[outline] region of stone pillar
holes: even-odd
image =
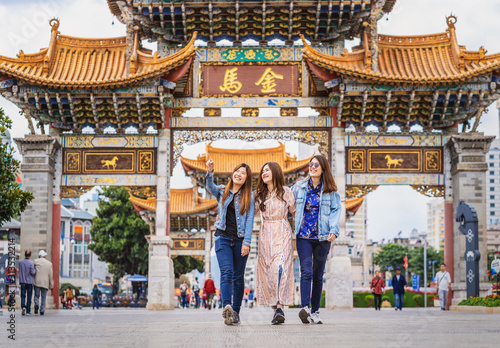
[[[447,147],[444,148],[444,172],[445,176],[444,209],[444,261],[447,266],[447,270],[449,273],[453,283],[454,278],[454,235],[454,217],[455,213],[453,207],[453,184],[451,170],[451,162],[450,149]],[[456,134],[458,128],[451,128],[446,131],[447,135],[446,141],[448,140],[452,134]],[[447,309],[451,304],[453,296],[453,291],[449,291],[446,307]]]
[[[59,283],[59,244],[54,246],[55,242],[59,243],[56,236],[54,241],[54,233],[59,237],[60,230],[55,233],[53,223],[54,219],[53,212],[53,186],[58,153],[61,146],[57,139],[49,135],[26,135],[25,138],[14,139],[23,158],[21,168],[23,179],[23,189],[34,193],[34,199],[21,215],[21,249],[23,254],[25,249],[30,249],[33,255],[32,260],[37,259],[39,250],[45,250],[48,254],[46,258],[53,263],[54,270],[54,281]],[[54,308],[54,298],[50,294],[47,298],[47,309]],[[55,216],[59,215],[59,225],[60,223],[60,204]]]
[[[150,236],[150,256],[148,280],[148,301],[147,308],[151,310],[159,310],[174,309],[175,305],[174,296],[174,285],[175,279],[173,267],[173,262],[170,256],[170,249],[172,246],[172,241],[169,235],[169,225],[170,173],[171,129],[161,129],[158,136],[157,171],[157,201],[155,223],[156,221],[156,235]]]
[[[490,145],[495,136],[486,136],[482,133],[470,132],[450,136],[446,144],[450,151],[453,198],[453,217],[456,213],[456,208],[461,200],[470,204],[476,209],[479,225],[479,250],[481,254],[480,264],[480,296],[486,296],[491,287],[487,280],[487,245],[486,216],[486,172],[488,168],[485,157],[489,150]],[[461,300],[466,298],[466,267],[464,255],[465,251],[465,237],[458,229],[459,224],[454,221],[453,232],[453,265],[449,265],[453,270],[454,276],[452,286],[453,295],[452,305],[457,305]]]
[[[349,241],[345,233],[346,220],[345,215],[345,211],[343,210],[339,221],[340,232],[339,236],[333,244],[329,259],[326,266],[326,281],[325,288],[326,292],[325,305],[327,309],[344,309],[351,310],[353,307],[352,276],[351,259],[348,255],[348,249]],[[346,184],[345,175],[345,155],[344,130],[340,128],[332,128],[331,147],[331,156],[332,170],[335,178],[343,209],[345,206],[345,188]]]

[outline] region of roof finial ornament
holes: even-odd
[[[49,25],[52,27],[52,31],[57,31],[59,27],[60,22],[59,19],[55,18],[54,18],[49,21]]]
[[[449,29],[455,29],[455,24],[457,21],[457,17],[451,13],[450,15],[446,17],[447,24]]]

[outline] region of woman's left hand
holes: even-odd
[[[241,249],[241,256],[244,257],[249,254],[250,248],[249,246],[245,245],[243,245]]]
[[[328,239],[326,239],[330,242],[334,242],[336,240],[337,236],[335,234],[331,233],[330,232]]]

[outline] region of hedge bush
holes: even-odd
[[[355,295],[353,295],[353,307],[359,307],[358,303],[359,299],[359,296]]]
[[[365,302],[366,300],[367,307],[373,307],[374,305],[374,296],[370,294],[365,297]]]
[[[418,292],[410,291],[406,290],[404,297],[404,301],[403,303],[404,307],[408,307],[412,308],[417,306],[413,297],[417,295],[422,295],[422,308],[423,306],[423,292]],[[368,307],[366,299],[367,296],[373,296],[371,292],[365,291],[367,292],[354,292],[352,295],[357,297],[356,304],[358,308],[364,308]],[[383,294],[383,300],[387,300],[391,303],[391,307],[395,305],[395,300],[394,295],[392,290],[387,290],[385,294]],[[433,304],[433,298],[436,294],[432,293],[428,295],[428,300],[427,304],[430,308]],[[373,301],[372,304],[373,307]]]
[[[423,307],[424,305],[424,299],[423,295],[418,294],[414,296],[413,295],[413,299],[415,302],[417,307]]]

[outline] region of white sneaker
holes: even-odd
[[[322,324],[322,322],[319,316],[319,311],[316,312],[312,313],[311,312],[310,316],[312,323],[318,324]]]
[[[302,323],[306,324],[310,323],[310,308],[308,307],[304,307],[300,310],[299,315],[300,320],[301,318]]]
[[[222,315],[224,318],[225,319],[224,322],[226,325],[233,325],[233,314],[234,312],[231,305],[230,306],[229,304],[224,307]]]

